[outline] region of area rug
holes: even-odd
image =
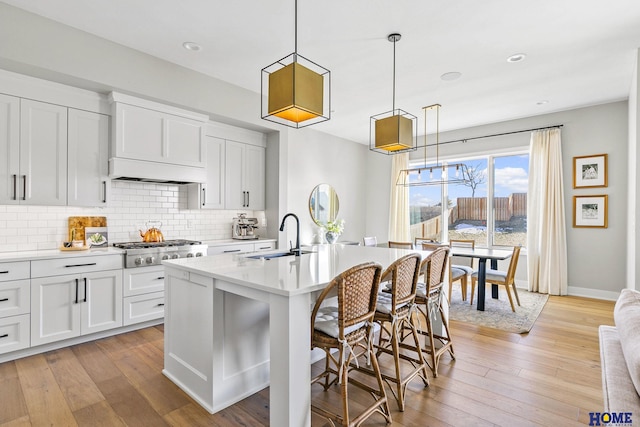
[[[502,287],[499,288],[499,300],[491,299],[491,287],[487,287],[485,303],[485,311],[477,311],[476,298],[472,307],[468,301],[462,301],[460,295],[460,289],[454,285],[452,301],[450,306],[449,319],[466,322],[481,326],[517,333],[526,333],[530,331],[548,299],[548,295],[518,289],[518,294],[520,298],[521,306],[517,306],[515,299],[516,310],[515,314],[511,309],[506,293]]]

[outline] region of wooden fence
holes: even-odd
[[[449,219],[449,223],[452,224],[459,220],[473,220],[486,221],[487,201],[487,197],[478,197],[472,198],[457,198],[456,206],[450,210]],[[496,221],[507,221],[514,217],[525,217],[527,209],[527,193],[514,193],[507,197],[498,197],[494,198],[494,216]]]

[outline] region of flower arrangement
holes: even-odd
[[[333,221],[329,221],[322,227],[327,231],[325,232],[330,232],[338,234],[342,233],[344,229],[344,222],[346,222],[342,219],[337,220]]]

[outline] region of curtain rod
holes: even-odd
[[[428,144],[427,146],[441,145],[460,142],[465,143],[472,140],[509,135],[513,134],[543,130],[550,129],[559,128],[563,127],[563,123],[558,125],[548,126],[544,127],[528,129],[501,133],[475,137],[465,138],[443,142]],[[416,148],[424,147],[424,145],[421,145]]]

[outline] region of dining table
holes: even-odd
[[[485,311],[485,297],[486,275],[486,269],[487,261],[490,261],[491,269],[497,270],[497,261],[504,260],[511,258],[513,252],[510,250],[486,248],[477,248],[457,247],[453,246],[450,252],[452,256],[475,258],[479,260],[478,273],[478,280],[477,310],[481,311]],[[492,287],[492,298],[498,299],[498,286],[494,284]]]

